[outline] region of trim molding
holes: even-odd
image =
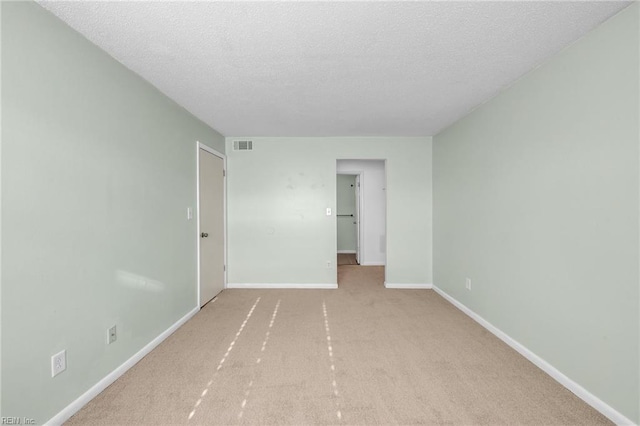
[[[542,358],[520,343],[496,327],[466,306],[445,292],[441,289],[434,285],[433,290],[445,299],[519,353],[530,361],[562,385],[613,422],[618,425],[634,425],[635,423],[565,375]]]
[[[196,307],[159,335],[122,364],[102,379],[69,405],[48,421],[44,425],[56,426],[61,425],[77,412],[85,405],[115,381],[174,332],[198,312],[200,308]]]
[[[356,250],[337,250],[337,253],[340,254],[356,254]]]
[[[377,262],[373,261],[375,262],[361,262],[360,265],[363,266],[385,266],[385,262]]]
[[[384,288],[397,289],[432,289],[433,285],[430,283],[389,283],[385,281],[384,286],[386,287]]]
[[[307,284],[293,283],[228,283],[226,288],[229,289],[337,289],[339,285],[332,283],[311,283]]]

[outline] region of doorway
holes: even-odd
[[[225,156],[198,142],[197,166],[198,224],[198,301],[201,308],[225,288],[226,259],[225,210]]]
[[[355,264],[365,266],[384,266],[386,262],[386,160],[346,160],[337,160],[336,167],[336,209],[337,249],[338,265],[345,264],[343,259],[348,256],[355,257]]]

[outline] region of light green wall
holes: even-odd
[[[356,204],[355,189],[355,184],[356,180],[354,175],[337,175],[336,188],[336,215],[344,214],[348,215],[351,214],[355,215]],[[337,226],[337,251],[355,251],[357,247],[357,232],[355,221],[355,217],[343,216],[336,216]]]
[[[227,187],[228,225],[228,282],[234,284],[262,284],[266,283],[297,284],[336,284],[336,159],[387,159],[387,282],[392,283],[430,283],[432,278],[431,263],[431,138],[367,138],[261,138],[253,138],[254,151],[233,151],[231,145],[234,138],[227,138],[228,180]],[[334,214],[328,218],[325,214],[326,207],[332,207]],[[327,269],[326,261],[331,261],[331,267]]]
[[[639,423],[639,245],[638,241],[639,165],[638,4],[634,4],[493,99],[434,138],[434,283],[630,419]],[[472,278],[472,291],[465,290],[465,277]]]
[[[196,220],[186,221],[186,208],[196,206],[196,139],[223,153],[225,139],[33,2],[2,2],[2,267],[2,416],[28,416],[40,423],[47,421],[196,306]],[[50,375],[50,356],[66,348],[68,369],[53,379]],[[115,323],[118,328],[118,341],[107,347],[106,329]]]

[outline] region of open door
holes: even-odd
[[[203,146],[199,146],[198,153],[198,177],[199,263],[199,305],[203,306],[224,289],[225,275],[225,260],[224,203],[225,195],[224,190],[225,186],[224,157]]]
[[[361,248],[360,239],[360,176],[359,174],[355,176],[355,201],[354,222],[356,229],[356,261],[359,265],[361,263],[360,258],[360,252]]]

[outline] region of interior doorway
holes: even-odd
[[[374,266],[386,266],[386,260],[386,160],[341,160],[336,162],[336,198],[337,264],[339,269],[349,265]]]

